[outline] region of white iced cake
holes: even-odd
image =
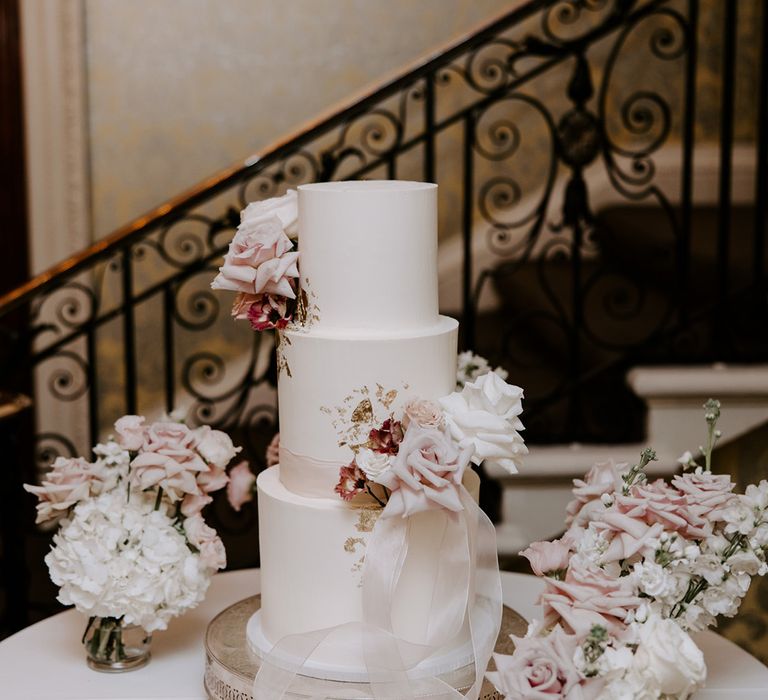
[[[453,392],[456,380],[457,321],[439,314],[437,294],[437,185],[417,182],[371,181],[310,184],[298,188],[300,277],[303,322],[280,331],[278,384],[280,437],[280,464],[261,473],[258,483],[262,611],[248,624],[250,646],[262,656],[283,637],[363,621],[361,578],[367,542],[381,509],[370,499],[343,500],[334,493],[340,467],[352,462],[356,426],[372,424],[399,412],[412,397],[436,400]],[[439,512],[429,511],[411,516],[422,520],[408,544],[408,557],[397,586],[391,612],[394,635],[411,642],[424,642],[444,519]],[[350,680],[365,669],[360,647],[353,638],[321,646],[301,673]],[[431,673],[441,673],[473,661],[467,625],[423,666]],[[468,469],[464,484],[476,493],[477,477]]]

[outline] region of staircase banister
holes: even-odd
[[[391,75],[364,89],[327,110],[318,117],[306,122],[265,149],[220,171],[112,232],[84,249],[48,269],[0,297],[0,318],[28,302],[37,294],[52,290],[65,283],[67,279],[98,261],[107,258],[122,248],[130,246],[155,227],[171,222],[180,212],[202,203],[238,180],[256,174],[272,163],[341,123],[356,116],[415,81],[449,63],[459,55],[539,11],[563,0],[528,0],[471,30],[461,37],[448,42]]]

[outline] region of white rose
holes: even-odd
[[[235,455],[241,451],[241,447],[235,447],[230,437],[224,432],[212,429],[208,426],[202,426],[195,430],[197,442],[196,448],[200,455],[209,463],[221,468],[226,467]]]
[[[379,483],[378,479],[392,468],[392,459],[390,455],[382,453],[375,452],[367,448],[361,448],[358,452],[355,458],[356,463],[366,476],[370,480],[376,483]]]
[[[517,473],[520,456],[528,452],[523,440],[518,431],[524,428],[518,416],[522,413],[523,390],[518,387],[508,384],[495,373],[490,372],[467,384],[461,390],[439,400],[445,412],[446,424],[452,436],[462,448],[473,447],[471,461],[477,465],[484,461],[498,465],[510,473]]]
[[[292,240],[298,236],[298,207],[296,190],[288,190],[285,195],[251,203],[241,212],[241,225],[249,226],[260,223],[266,218],[276,215],[281,221],[284,231]]]
[[[633,671],[643,678],[649,689],[653,689],[664,695],[668,695],[683,700],[703,684],[706,676],[706,668],[702,651],[698,648],[690,637],[673,620],[653,615],[639,628],[639,644],[633,661]]]

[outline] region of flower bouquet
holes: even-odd
[[[734,617],[753,577],[768,572],[768,482],[748,486],[744,494],[736,493],[729,476],[711,472],[712,452],[719,434],[716,427],[720,412],[719,402],[711,400],[704,405],[708,429],[706,445],[699,448],[699,457],[687,452],[681,457],[682,472],[670,480],[649,481],[644,469],[656,456],[650,448],[644,451],[637,465],[597,463],[583,479],[574,480],[573,498],[567,509],[567,531],[558,541],[534,543],[522,553],[546,584],[540,599],[544,619],[531,623],[525,638],[514,638],[515,650],[511,656],[495,655],[496,671],[487,676],[508,700],[523,698],[566,698],[570,700],[648,700],[658,698],[687,698],[706,681],[704,656],[689,634],[716,624],[718,616]]]
[[[203,426],[193,430],[181,423],[168,420],[146,425],[143,416],[125,416],[115,423],[116,438],[95,446],[93,462],[80,458],[57,458],[40,486],[25,485],[25,489],[38,497],[37,523],[60,521],[52,549],[45,558],[52,581],[61,588],[57,600],[90,616],[84,639],[91,667],[101,670],[122,670],[143,665],[148,659],[148,647],[152,632],[166,628],[170,619],[196,606],[203,599],[213,573],[226,565],[225,549],[215,530],[205,523],[201,511],[212,499],[210,494],[228,485],[227,465],[239,451],[225,433]],[[134,645],[127,641],[130,633],[137,637]]]
[[[249,204],[241,213],[241,220],[218,274],[210,286],[214,289],[237,292],[232,309],[232,316],[237,320],[248,320],[254,331],[261,331],[285,328],[294,318],[300,301],[296,293],[299,253],[293,248],[298,232],[297,193],[290,189],[285,195]]]

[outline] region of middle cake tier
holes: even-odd
[[[281,481],[291,492],[311,497],[331,497],[339,477],[339,468],[350,463],[353,457],[353,445],[366,442],[371,425],[380,425],[393,414],[401,414],[404,403],[413,398],[437,400],[455,389],[458,321],[441,315],[436,324],[421,331],[404,334],[346,333],[337,335],[310,330],[285,330],[280,340],[278,394],[279,404]]]

